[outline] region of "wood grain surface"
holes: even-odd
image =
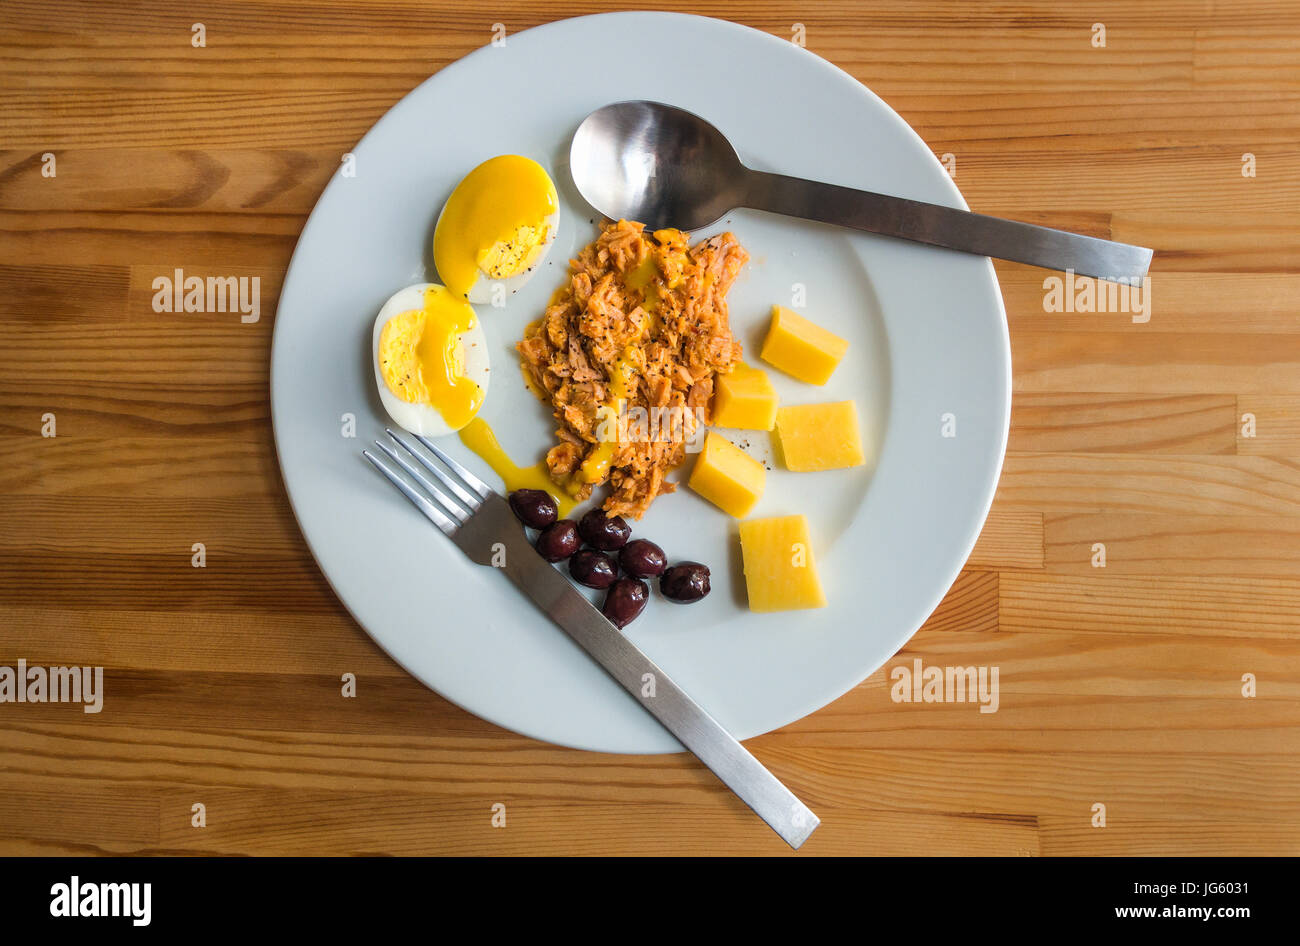
[[[384,111],[427,76],[507,30],[609,8],[592,4],[417,0],[137,2],[4,0],[0,27],[0,665],[103,665],[111,710],[92,716],[69,704],[0,704],[0,853],[365,854],[785,854],[786,847],[692,758],[586,754],[529,741],[467,714],[409,678],[368,639],[332,595],[296,529],[277,470],[268,411],[268,358],[277,290],[303,222],[342,156]],[[824,820],[801,854],[1300,854],[1300,4],[1292,0],[1059,4],[761,0],[741,7],[695,2],[667,7],[734,19],[789,40],[803,23],[807,47],[873,88],[955,167],[955,180],[974,209],[1156,247],[1149,322],[1116,313],[1045,313],[1042,270],[998,263],[1014,349],[1014,410],[1004,476],[984,535],[945,602],[903,651],[853,691],[816,714],[749,744]],[[254,325],[152,311],[150,280],[175,268],[261,277],[263,318]],[[973,703],[895,703],[889,670],[923,664],[998,666],[1000,709],[983,715]],[[358,698],[341,698],[340,674],[358,675]],[[192,568],[192,543],[202,541],[207,567]],[[194,23],[204,23],[206,47],[191,45]]]

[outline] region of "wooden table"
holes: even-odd
[[[347,616],[312,561],[292,518],[278,473],[268,415],[268,359],[276,292],[303,221],[343,155],[382,113],[426,76],[490,40],[496,22],[513,32],[597,5],[379,0],[113,4],[62,0],[7,0],[0,25],[0,400],[5,461],[0,477],[0,665],[104,665],[107,708],[94,716],[66,704],[0,704],[0,853],[785,853],[785,847],[692,758],[588,755],[527,740],[468,715],[404,675]],[[902,653],[834,705],[749,745],[823,817],[804,854],[1300,854],[1300,331],[1300,3],[1253,0],[1237,3],[954,4],[934,2],[758,4],[744,21],[786,39],[803,23],[807,46],[879,92],[952,166],[973,208],[1156,247],[1149,322],[1116,313],[1045,313],[1042,270],[998,264],[1012,333],[1016,399],[1005,471],[987,529],[948,598]],[[153,312],[151,279],[174,270],[261,276],[261,322]],[[919,658],[926,664],[999,666],[1001,708],[893,702],[889,671]],[[357,698],[340,696],[342,674],[357,675]],[[728,17],[727,4],[680,7]]]

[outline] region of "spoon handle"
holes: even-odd
[[[1070,270],[1079,275],[1118,281],[1140,282],[1147,273],[1153,250],[924,202],[750,169],[745,205],[753,208],[842,226],[930,245],[1053,269]]]

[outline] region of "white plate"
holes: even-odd
[[[403,667],[451,701],[496,724],[539,739],[590,750],[647,753],[681,751],[678,743],[495,571],[470,564],[359,456],[386,424],[374,387],[369,336],[377,308],[399,287],[436,278],[430,257],[431,227],[452,187],[469,169],[496,153],[525,153],[548,166],[563,200],[561,232],[544,268],[504,309],[480,308],[496,372],[482,413],[518,462],[535,462],[552,442],[549,412],[524,389],[512,346],[566,275],[566,261],[597,232],[566,168],[569,140],[584,115],[611,101],[646,98],[686,107],[718,125],[750,166],[965,208],[959,192],[925,144],[897,114],[849,75],[789,42],[729,22],[679,14],[632,12],[569,19],[510,36],[503,47],[485,47],[444,69],[400,101],[354,148],[356,177],[335,175],[306,224],[286,277],[276,318],[272,363],[272,415],[282,473],[300,526],[327,579],[358,622]],[[936,607],[975,544],[998,481],[1009,421],[1010,357],[1006,319],[989,260],[755,212],[737,212],[726,222],[753,256],[730,296],[731,321],[749,353],[760,343],[772,302],[791,304],[794,284],[806,286],[806,315],[852,341],[849,353],[826,388],[813,388],[770,371],[786,404],[856,398],[876,467],[805,475],[773,469],[755,516],[806,513],[829,606],[822,610],[754,615],[746,607],[735,522],[684,488],[659,500],[634,531],[663,545],[672,559],[695,558],[712,566],[714,592],[701,603],[681,607],[656,596],[627,635],[739,739],[798,721],[853,688],[898,650]],[[453,437],[448,449],[494,484],[500,481]],[[635,63],[607,65],[634,37]],[[745,437],[760,457],[769,445],[762,433]],[[342,436],[344,414],[356,416],[356,439]],[[954,414],[956,437],[941,436],[944,414]]]

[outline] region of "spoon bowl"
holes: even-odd
[[[606,105],[587,116],[574,135],[569,155],[574,182],[584,199],[607,217],[644,222],[649,229],[673,227],[689,231],[707,227],[744,202],[748,169],[742,165],[730,141],[715,127],[690,111],[654,102],[632,101]]]

